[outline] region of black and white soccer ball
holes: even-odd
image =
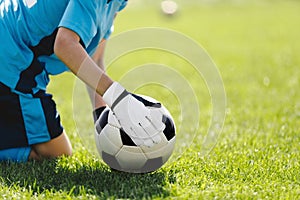
[[[98,151],[104,162],[113,169],[120,171],[132,173],[146,173],[154,171],[158,169],[165,164],[170,157],[174,149],[176,136],[175,134],[176,130],[173,118],[167,109],[162,104],[158,104],[156,100],[150,97],[141,95],[143,98],[137,95],[134,96],[150,109],[158,109],[162,114],[161,120],[165,125],[165,129],[160,133],[162,138],[161,142],[151,147],[142,146],[138,147],[132,140],[128,134],[126,134],[118,122],[112,111],[108,107],[103,111],[96,123],[95,140]]]

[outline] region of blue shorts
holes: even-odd
[[[15,148],[0,150],[0,161],[7,161],[20,162],[24,162],[28,161],[29,156],[31,151],[31,147],[21,147],[19,148]]]
[[[34,94],[23,94],[19,92],[15,92],[0,82],[0,146],[0,150],[6,150],[14,148],[25,148],[27,153],[31,145],[46,142],[59,136],[63,131],[60,120],[60,117],[56,109],[56,105],[52,98],[52,95],[46,93],[42,90]]]

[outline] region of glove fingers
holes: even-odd
[[[158,134],[156,135],[152,138],[155,144],[156,143],[157,144],[161,142],[162,140],[162,139],[160,135],[161,134]]]
[[[136,145],[139,146],[144,145],[144,141],[142,139],[136,138],[131,138]]]
[[[113,114],[110,112],[108,116],[108,120],[112,126],[114,126],[118,128],[121,128],[121,124],[120,123],[116,117],[115,114]]]
[[[118,103],[114,103],[113,110],[115,114],[117,120],[126,133],[129,135],[135,144],[139,146],[144,145],[149,147],[154,145],[154,143],[159,143],[162,139],[160,133],[165,129],[165,125],[162,121],[162,114],[157,107],[161,107],[161,105],[148,101],[143,98],[136,96],[126,94],[124,97],[120,95],[122,97],[120,101],[118,97],[115,101]],[[114,124],[119,125],[115,121]],[[151,109],[148,108],[151,107]]]
[[[136,145],[146,145],[144,146],[150,147],[154,145],[154,143],[158,143],[161,142],[161,138],[156,129],[150,124],[152,123],[148,123],[148,126],[145,127],[141,126],[133,128],[131,129],[136,133],[135,136],[133,138],[138,144]],[[156,134],[153,134],[154,133]]]
[[[143,140],[145,146],[150,147],[152,147],[154,145],[152,139],[145,139],[147,140]]]
[[[137,145],[144,145],[150,147],[154,145],[155,144],[160,143],[162,139],[159,133],[163,131],[165,129],[165,125],[162,121],[162,116],[161,112],[157,109],[149,109],[150,113],[150,119],[147,115],[145,119],[146,120],[140,120],[140,124],[136,126],[126,128],[129,130],[128,132],[136,144]],[[131,133],[133,132],[134,134]]]
[[[157,144],[158,143],[161,141],[161,137],[159,135],[160,132],[158,131],[157,130],[152,124],[153,123],[149,123],[148,126],[144,127],[143,128],[146,133],[148,137],[149,138],[155,143]]]
[[[160,109],[150,109],[151,122],[152,124],[158,132],[162,132],[165,128],[165,125],[162,120],[162,115],[160,111],[158,110]]]

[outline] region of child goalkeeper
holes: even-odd
[[[69,140],[61,124],[52,95],[47,93],[46,88],[49,82],[49,75],[55,75],[67,71],[71,71],[88,85],[94,106],[96,119],[99,115],[104,106],[108,106],[112,109],[123,128],[137,145],[150,146],[160,141],[158,134],[164,127],[163,123],[158,119],[158,113],[148,109],[118,83],[114,81],[104,73],[103,56],[106,41],[109,37],[115,15],[126,6],[128,0],[4,0],[0,0],[0,120],[0,160],[10,160],[18,162],[24,162],[31,159],[53,158],[63,155],[72,155],[72,148]]]

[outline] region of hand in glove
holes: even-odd
[[[142,145],[150,147],[154,145],[155,143],[159,143],[161,140],[159,133],[163,131],[165,127],[164,123],[162,121],[162,114],[156,109],[149,109],[140,101],[125,89],[118,83],[114,82],[106,91],[103,96],[104,100],[114,113],[120,124],[125,132],[130,136],[134,143],[138,146],[142,146]]]

